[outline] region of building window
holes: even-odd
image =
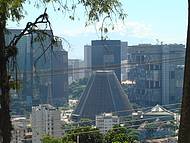
[[[154,86],[154,81],[150,81],[150,88],[153,88]]]
[[[154,66],[154,70],[160,70],[160,65],[159,64],[155,64]]]
[[[150,70],[154,70],[154,65],[152,64],[150,64]]]
[[[171,71],[170,74],[170,79],[175,79],[175,71]]]
[[[155,88],[160,88],[160,82],[159,81],[155,81]]]

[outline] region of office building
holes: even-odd
[[[108,132],[109,130],[113,128],[113,126],[118,125],[119,125],[119,117],[117,116],[112,115],[112,113],[102,113],[101,115],[97,115],[96,118],[96,128],[98,128],[102,134],[104,134]]]
[[[41,105],[33,107],[32,108],[32,113],[31,117],[32,121],[32,142],[35,143],[41,143],[41,140],[44,135],[49,135],[55,137],[61,137],[63,134],[61,126],[62,126],[60,114],[62,113],[59,110],[52,106],[48,104],[41,104]]]
[[[63,106],[63,105],[68,103],[68,52],[62,49],[62,47],[61,45],[61,49],[55,50],[53,51],[52,60],[52,85],[53,83],[52,88],[52,101],[50,103],[55,106]],[[48,100],[50,100],[49,98]]]
[[[51,43],[51,39],[48,37],[43,37],[43,41],[35,40],[37,37],[37,35],[33,33],[33,40],[31,35],[23,36],[20,40],[17,45],[18,50],[17,61],[18,68],[19,70],[18,74],[18,78],[21,82],[23,86],[19,93],[19,98],[26,103],[27,110],[31,110],[32,105],[37,105],[43,103],[51,103],[56,106],[61,106],[67,103],[68,99],[68,52],[63,49],[61,41],[57,41],[56,44],[52,45],[46,50],[45,54],[43,54],[45,48],[47,48]],[[6,42],[7,44],[11,41],[14,36],[19,34],[23,30],[15,29],[9,29],[6,33]],[[47,29],[47,33],[51,33]]]
[[[84,48],[84,59],[85,73],[85,77],[90,77],[91,71],[92,58],[91,60],[92,51],[91,50],[93,46],[97,46],[95,45],[85,45]],[[121,44],[121,62],[126,60],[127,58],[127,52],[128,42],[121,42],[119,45]],[[107,44],[110,46],[107,46],[107,47],[111,47],[114,46],[115,43],[115,46],[117,45],[118,48],[118,45],[116,43],[113,42],[117,40],[106,40],[106,43],[105,42],[102,44],[102,48],[105,44],[112,42],[114,44],[111,46],[109,45],[111,45],[112,44]],[[123,78],[125,80],[126,73],[124,69],[121,66],[121,73],[122,71],[121,75],[122,73],[121,78]],[[112,49],[114,48],[109,48]],[[119,51],[119,48],[118,49]]]
[[[127,73],[126,69],[127,65],[127,54],[128,42],[121,42],[121,81],[126,81],[127,79]]]
[[[121,81],[121,41],[119,40],[93,40],[91,46],[92,44],[91,51],[91,63],[92,71],[99,70],[113,70],[115,73],[119,81]]]
[[[178,103],[181,101],[182,93],[183,73],[185,54],[185,49],[184,45],[178,44],[162,45],[140,44],[142,45],[128,46],[127,53],[127,62],[128,66],[126,68],[128,81],[131,83],[129,87],[128,94],[130,101],[138,104],[142,106],[153,106],[157,104],[163,105],[166,104]]]
[[[84,67],[85,75],[86,76],[84,77],[89,78],[91,74],[91,50],[92,46],[90,45],[85,45],[84,48],[84,65],[85,69]]]
[[[122,40],[121,45],[121,61],[127,60],[127,54],[128,42],[123,42]]]
[[[79,81],[77,80],[84,78],[85,76],[84,61],[83,61],[79,59],[69,59],[68,62],[68,67],[70,68],[68,68],[69,84],[70,84],[75,81]]]

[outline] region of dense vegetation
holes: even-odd
[[[69,85],[69,98],[72,99],[79,99],[81,95],[86,87],[88,80],[88,78],[82,78],[84,79],[79,79],[79,80],[74,82]]]
[[[78,127],[74,129],[70,130],[61,138],[56,138],[48,136],[45,136],[42,141],[44,143],[76,143],[78,138],[78,141],[81,143],[133,143],[139,139],[139,135],[138,132],[133,129],[128,129],[125,127],[116,126],[112,129],[108,131],[105,135],[101,134],[99,130],[93,127],[87,126],[83,127]]]

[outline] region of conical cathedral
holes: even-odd
[[[111,71],[107,71],[103,70],[104,71],[95,71],[92,75],[88,82],[87,86],[85,90],[81,96],[79,103],[74,112],[72,117],[76,119],[85,118],[95,119],[95,116],[106,112],[106,113],[113,112],[120,116],[121,115],[125,115],[130,113],[132,108],[130,104],[127,96],[121,86],[119,81],[116,76],[115,72]]]

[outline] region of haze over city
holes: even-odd
[[[113,40],[117,40],[128,41],[129,45],[142,44],[157,44],[158,42],[162,42],[166,44],[177,43],[185,44],[186,39],[187,23],[187,1],[183,0],[182,1],[178,0],[121,0],[123,6],[127,14],[127,17],[124,23],[120,21],[115,25],[115,30],[110,30],[108,34],[108,39]],[[28,21],[32,21],[44,11],[44,7],[48,8],[47,12],[52,23],[52,27],[54,31],[55,35],[65,38],[70,44],[72,48],[68,49],[67,43],[64,44],[64,48],[69,52],[69,58],[76,58],[83,59],[83,46],[87,44],[91,44],[91,40],[96,40],[100,39],[100,33],[99,28],[100,24],[95,24],[85,27],[85,21],[86,21],[84,13],[81,11],[85,9],[83,7],[77,9],[75,21],[73,21],[68,18],[68,14],[64,14],[58,11],[55,12],[51,5],[43,6],[38,9],[35,9],[30,5],[26,3],[25,8],[27,15],[17,25],[17,22],[9,22],[8,25],[9,28],[24,28]]]

